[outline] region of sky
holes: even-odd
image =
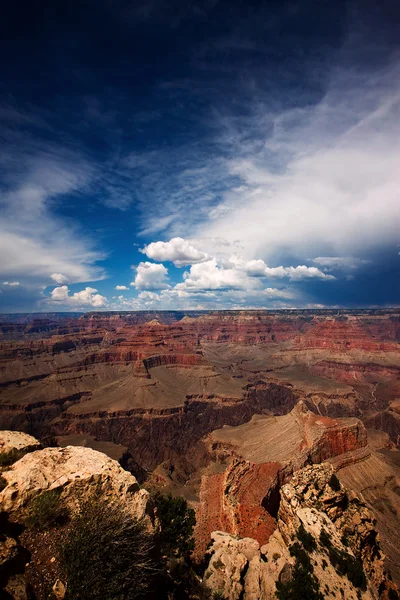
[[[400,306],[400,4],[394,0],[327,1],[171,0],[41,0],[37,2],[14,0],[3,5],[0,31],[0,312],[30,312],[111,310],[371,307]]]

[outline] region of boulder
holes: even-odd
[[[42,447],[40,442],[32,436],[22,432],[2,430],[0,433],[0,455],[4,456],[14,452],[17,458],[25,454],[39,449]]]
[[[62,499],[71,505],[76,504],[82,497],[86,497],[95,491],[101,491],[103,497],[108,501],[121,503],[137,518],[145,517],[149,521],[146,511],[149,496],[148,492],[140,488],[138,483],[134,476],[123,469],[119,464],[102,453],[88,448],[68,446],[64,448],[47,448],[33,452],[24,456],[2,474],[8,484],[0,494],[0,502],[4,510],[13,515],[23,513],[31,500],[47,490],[60,490]]]

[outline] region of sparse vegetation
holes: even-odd
[[[363,590],[366,589],[366,579],[361,561],[360,561],[350,554],[337,548],[333,545],[329,536],[326,530],[322,528],[320,535],[320,543],[327,549],[330,561],[332,565],[339,575],[346,576],[355,587]]]
[[[335,474],[332,474],[331,478],[330,478],[328,483],[331,488],[335,491],[339,491],[341,488],[341,486],[340,482],[338,478]]]
[[[50,529],[64,522],[68,519],[69,513],[68,509],[62,503],[59,490],[49,490],[44,492],[32,500],[30,508],[30,514],[27,521],[29,526],[40,531]]]
[[[274,561],[276,561],[281,558],[281,554],[279,553],[274,552],[272,557]]]
[[[304,600],[305,597],[308,600],[323,600],[324,597],[320,590],[318,579],[312,574],[313,568],[306,551],[297,543],[292,545],[289,549],[292,556],[296,557],[296,562],[291,579],[286,583],[278,581],[276,585],[277,589],[276,596],[279,600]]]
[[[185,499],[181,497],[173,498],[171,494],[166,496],[159,493],[154,494],[154,500],[157,511],[157,515],[160,521],[161,529],[158,539],[162,554],[164,554],[168,557],[187,557],[194,548],[193,531],[195,523],[195,513],[193,509],[189,508]]]
[[[298,539],[302,544],[306,551],[311,552],[315,550],[317,546],[314,538],[311,533],[307,532],[305,529],[303,524],[301,524],[297,532],[297,537]]]
[[[313,572],[313,566],[307,553],[301,546],[300,544],[296,543],[290,546],[289,549],[291,556],[295,557],[298,563],[302,565],[305,568],[311,573]]]
[[[120,507],[107,505],[105,501],[95,498],[84,504],[80,512],[71,522],[67,536],[60,546],[61,565],[65,573],[67,584],[67,600],[104,600],[102,599],[131,600],[142,597],[149,592],[157,574],[157,567],[152,555],[154,546],[152,537],[147,533],[143,524],[135,519]]]
[[[0,467],[7,467],[12,465],[24,455],[24,452],[15,448],[13,448],[8,452],[4,453],[0,453]]]
[[[329,548],[331,545],[331,539],[327,531],[323,528],[320,533],[320,535],[319,540],[321,545],[327,548]]]
[[[344,534],[341,538],[341,540],[344,546],[348,547],[349,545],[349,540],[347,536],[345,535]]]
[[[339,575],[345,575],[354,586],[355,587],[361,589],[366,589],[366,579],[363,568],[362,563],[353,556],[346,552],[338,549],[332,545],[329,549],[329,557],[332,564]]]
[[[7,482],[5,478],[1,475],[0,476],[0,492],[7,486]]]

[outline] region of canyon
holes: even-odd
[[[370,310],[203,311],[64,314],[0,317],[0,429],[25,432],[39,439],[43,446],[85,446],[105,453],[130,471],[145,488],[184,496],[197,513],[195,558],[202,561],[214,531],[220,530],[236,539],[251,538],[262,548],[277,531],[282,510],[281,491],[301,469],[322,463],[330,465],[343,485],[360,494],[375,517],[386,563],[396,584],[400,582],[400,554],[395,533],[400,527],[399,497],[400,483],[400,311],[394,309]]]

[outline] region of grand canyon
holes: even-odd
[[[251,538],[262,548],[277,535],[284,499],[282,492],[301,470],[322,464],[334,472],[342,485],[359,495],[374,517],[387,568],[396,584],[400,583],[400,550],[398,545],[400,472],[400,313],[396,310],[367,310],[207,311],[62,314],[3,316],[0,327],[0,430],[21,431],[38,439],[43,447],[85,447],[105,453],[132,474],[145,490],[183,496],[196,513],[194,558],[200,562],[218,540],[213,532],[220,531],[237,539]]]

